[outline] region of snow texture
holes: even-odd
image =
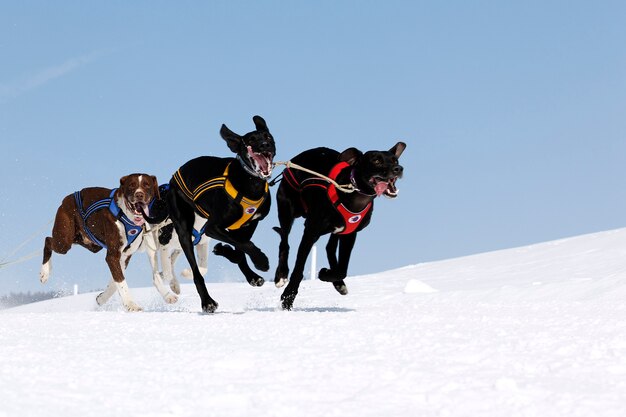
[[[0,316],[0,417],[145,416],[325,416],[411,416],[626,416],[626,228],[595,234],[439,262],[421,264],[372,275],[347,278],[350,295],[341,297],[328,282],[304,281],[292,312],[278,309],[281,290],[268,283],[263,288],[253,288],[244,283],[208,283],[209,291],[220,304],[216,314],[202,316],[194,286],[185,284],[178,304],[166,305],[154,288],[131,289],[136,299],[147,311],[140,313],[124,313],[117,296],[102,308],[95,307],[95,293],[57,299],[6,310]]]

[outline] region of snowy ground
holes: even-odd
[[[102,309],[96,309],[93,293],[4,310],[0,316],[0,416],[86,417],[91,416],[342,416],[569,416],[625,416],[626,410],[626,228],[542,244],[433,263],[416,265],[373,275],[347,278],[350,294],[342,298],[328,283],[306,281],[291,313],[277,310],[280,291],[268,283],[260,289],[243,284],[209,284],[209,291],[220,304],[217,314],[201,316],[194,286],[184,285],[182,299],[174,306],[165,306],[154,288],[130,289],[147,311],[133,314],[122,312],[117,297]]]

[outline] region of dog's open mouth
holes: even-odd
[[[398,194],[398,190],[395,184],[398,177],[393,177],[389,179],[384,179],[380,177],[373,177],[371,181],[377,197],[384,195],[389,198],[395,198]]]
[[[132,219],[136,226],[140,226],[145,223],[144,212],[146,216],[149,216],[149,205],[142,202],[138,202],[132,203],[126,198],[126,206],[129,211],[133,214]]]
[[[263,178],[268,178],[271,174],[273,167],[273,156],[271,153],[267,152],[258,153],[253,151],[251,146],[247,147],[248,152],[248,156],[253,165],[254,170]]]

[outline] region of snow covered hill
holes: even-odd
[[[0,312],[0,416],[286,416],[622,416],[626,413],[626,228],[529,246],[432,263],[419,264],[377,274],[347,278],[350,295],[341,297],[327,282],[305,281],[291,313],[278,310],[280,291],[270,283],[255,289],[244,283],[208,283],[210,293],[221,305],[214,315],[201,315],[194,285],[184,285],[180,302],[166,306],[154,288],[130,289],[147,311],[138,314],[123,313],[116,297],[102,309],[95,306],[94,293],[52,300]]]

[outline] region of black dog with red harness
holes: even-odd
[[[316,148],[303,152],[290,161],[290,166],[283,171],[283,178],[276,195],[280,227],[273,228],[280,234],[279,258],[275,276],[275,285],[280,288],[286,283],[289,272],[288,261],[289,250],[288,237],[295,218],[302,217],[306,218],[304,233],[298,249],[295,265],[281,298],[283,308],[288,310],[292,308],[302,278],[306,260],[313,245],[322,235],[331,234],[326,247],[329,268],[322,268],[318,276],[321,281],[332,282],[336,290],[343,295],[348,294],[344,279],[347,275],[349,260],[358,233],[370,223],[375,198],[382,195],[392,198],[397,196],[396,180],[402,176],[403,168],[399,163],[398,159],[406,147],[405,143],[399,142],[388,151],[370,151],[363,153],[355,148],[350,148],[341,153],[328,148]]]

